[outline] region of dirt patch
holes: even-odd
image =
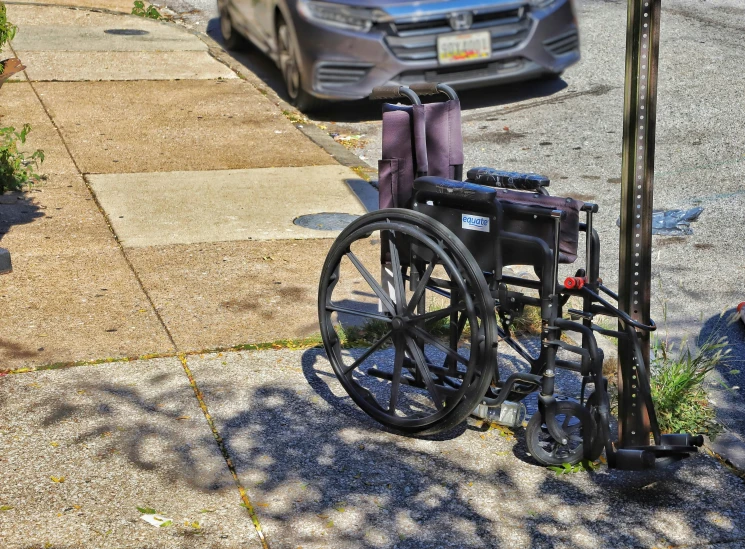
[[[707,243],[695,243],[694,246],[695,249],[703,250],[707,250],[712,249],[715,247],[713,244]]]
[[[664,247],[677,244],[681,244],[686,241],[686,237],[667,237],[663,238],[658,238],[654,245],[656,247]]]
[[[608,178],[607,181],[608,183],[615,184],[619,184],[621,183],[621,179],[620,177],[618,178]]]
[[[575,193],[568,193],[568,196],[577,200],[584,202],[590,202],[596,199],[596,195],[589,194]]]
[[[524,138],[527,134],[516,132],[498,130],[500,131],[495,131],[480,133],[467,141],[483,142],[486,141],[492,144],[507,144],[515,140]]]

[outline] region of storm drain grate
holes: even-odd
[[[132,36],[140,36],[150,34],[149,31],[142,30],[138,29],[105,29],[104,33],[115,35]]]
[[[294,224],[302,227],[316,230],[331,231],[341,231],[360,216],[343,213],[334,213],[324,212],[322,213],[310,214],[297,217],[293,222]]]

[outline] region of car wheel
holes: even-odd
[[[220,19],[220,28],[222,36],[226,46],[230,50],[240,50],[246,47],[246,41],[235,28],[231,19],[227,4],[227,1],[224,0],[218,3],[218,8]]]
[[[277,37],[279,65],[285,85],[286,91],[291,103],[301,111],[309,111],[318,107],[324,103],[322,101],[307,93],[303,88],[303,84],[302,77],[300,73],[294,37],[290,28],[284,20],[280,19],[277,25]]]

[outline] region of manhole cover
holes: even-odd
[[[149,34],[149,31],[142,30],[136,29],[108,29],[103,32],[108,34],[130,36],[138,36],[145,35]]]
[[[351,223],[361,216],[342,213],[323,213],[311,214],[297,217],[294,221],[294,224],[302,227],[316,230],[335,231],[339,231],[344,229]]]

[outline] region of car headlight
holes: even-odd
[[[541,9],[547,7],[555,2],[557,0],[530,0],[529,2],[531,6],[532,7],[536,9]]]
[[[298,10],[305,18],[317,21],[330,26],[357,31],[368,32],[374,23],[387,20],[389,16],[381,10],[363,8],[334,3],[311,0],[302,0],[297,3]]]

